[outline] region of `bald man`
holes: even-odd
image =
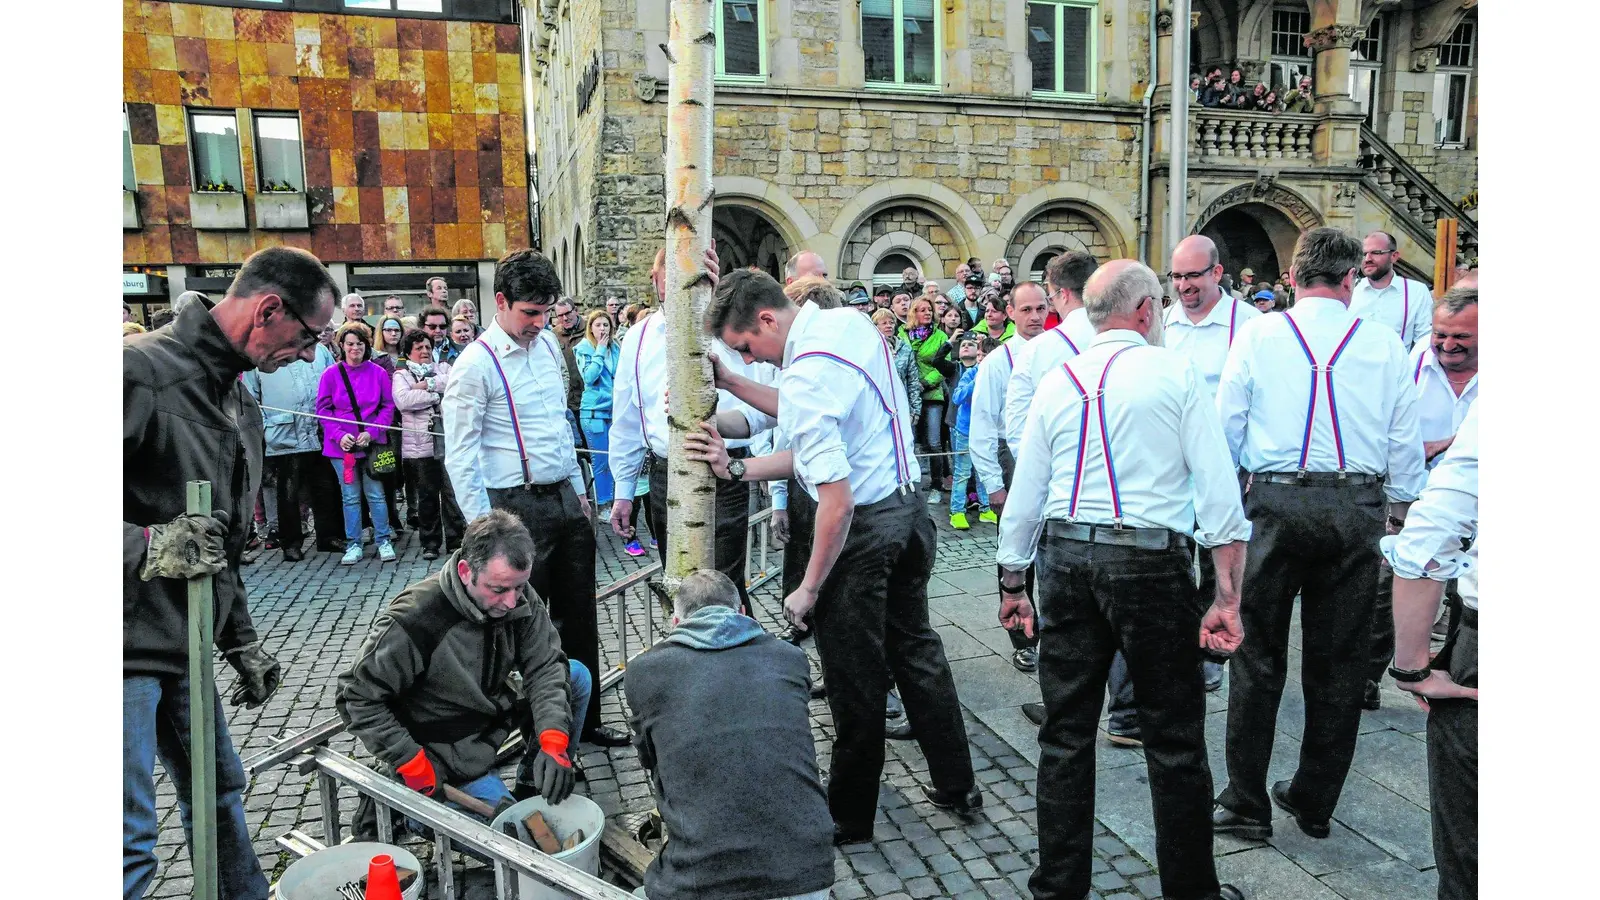
[[[790,284],[801,278],[813,275],[828,279],[827,265],[820,255],[812,251],[802,251],[790,258],[785,267],[785,285]]]

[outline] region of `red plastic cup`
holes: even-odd
[[[388,853],[373,857],[370,861],[365,892],[366,900],[400,900],[402,895],[393,859]]]

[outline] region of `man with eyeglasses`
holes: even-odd
[[[282,667],[265,651],[254,629],[239,571],[264,461],[262,411],[239,377],[249,370],[271,373],[297,360],[315,360],[320,329],[332,319],[339,290],[324,266],[307,251],[279,246],[263,250],[246,259],[222,300],[215,303],[202,296],[182,306],[170,327],[124,339],[123,618],[123,707],[124,899],[142,898],[156,874],[158,830],[154,768],[158,755],[183,806],[190,804],[188,586],[192,578],[214,576],[215,635],[207,636],[239,674],[230,702],[254,708],[266,702],[281,681]],[[215,706],[215,821],[219,893],[225,897],[266,900],[269,888],[253,846],[241,801],[247,778],[231,741],[221,701],[215,693],[203,700]],[[185,484],[203,480],[211,482],[211,508],[202,514],[187,514]]]
[[[433,348],[433,358],[436,363],[454,364],[459,352],[448,338],[450,319],[448,310],[438,306],[431,306],[424,309],[419,315],[419,327],[428,337]]]
[[[1359,318],[1381,324],[1398,334],[1406,351],[1411,352],[1419,340],[1425,340],[1432,332],[1433,304],[1432,294],[1427,285],[1400,275],[1394,268],[1401,256],[1394,236],[1379,230],[1366,236],[1362,245],[1361,278],[1353,289],[1349,306],[1350,313]]]
[[[392,295],[384,299],[383,306],[385,317],[403,318],[404,312],[404,302],[400,297]]]

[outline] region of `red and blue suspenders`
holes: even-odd
[[[1118,478],[1115,471],[1114,462],[1105,415],[1104,392],[1109,371],[1120,356],[1133,347],[1123,347],[1111,356],[1102,372],[1096,391],[1091,395],[1085,388],[1068,363],[1063,363],[1062,368],[1082,399],[1079,438],[1073,485],[1068,512],[1068,521],[1076,522],[1084,471],[1088,433],[1089,408],[1092,400],[1097,407],[1105,464],[1113,511],[1113,523],[1115,528],[1121,529],[1123,519]]]
[[[1065,332],[1065,322],[1055,330],[1059,337],[1073,350],[1075,355],[1081,354],[1081,351]]]
[[[1339,358],[1362,323],[1361,319],[1354,320],[1325,365],[1319,365],[1306,340],[1294,319],[1286,312],[1284,316],[1310,364],[1311,372],[1311,384],[1307,417],[1298,471],[1302,477],[1306,474],[1315,416],[1319,373],[1325,373],[1327,399],[1331,420],[1337,458],[1337,469],[1340,478],[1345,477],[1346,463],[1342,440],[1342,434],[1338,417],[1333,382],[1333,370]]]
[[[1413,374],[1413,379],[1414,385],[1420,384],[1420,373],[1427,356],[1427,352],[1419,354],[1419,358]]]
[[[507,377],[496,354],[487,342],[480,338],[476,342],[484,347],[492,362],[502,383],[517,445],[525,484],[533,484],[525,442],[521,433],[519,419]],[[559,370],[560,361],[555,359],[553,351],[545,341],[540,340],[552,357]]]
[[[891,436],[894,446],[898,490],[903,493],[913,485],[906,456],[904,439],[899,422],[898,403],[892,392],[887,399],[878,385],[864,369],[848,360],[827,351],[810,351],[796,355],[790,362],[790,366],[802,359],[813,357],[830,360],[852,369],[861,375],[876,395],[884,412],[889,416],[891,424]],[[893,359],[889,356],[887,342],[880,342],[883,346],[887,372],[894,373]]]

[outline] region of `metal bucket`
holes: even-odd
[[[521,821],[535,812],[541,812],[559,839],[563,839],[577,829],[584,831],[585,838],[577,847],[550,855],[555,859],[595,876],[599,876],[601,836],[605,823],[604,813],[595,803],[586,797],[574,794],[558,805],[552,807],[541,797],[536,796],[516,803],[494,819],[490,826],[499,833],[504,822],[514,822],[519,839],[531,845],[535,845]],[[537,882],[527,876],[519,875],[519,897],[523,900],[567,900],[568,894]]]
[[[276,900],[325,900],[337,896],[337,888],[347,882],[358,881],[367,875],[369,863],[373,857],[388,853],[394,860],[396,867],[414,870],[419,874],[409,887],[402,892],[402,900],[419,900],[424,896],[426,876],[417,857],[401,847],[377,842],[353,842],[327,848],[313,853],[291,864],[276,885]]]

